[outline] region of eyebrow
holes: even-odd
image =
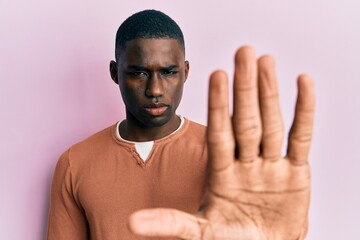
[[[169,71],[174,70],[172,69],[179,67],[175,65],[171,65],[166,67],[165,67],[161,70]]]
[[[148,69],[146,67],[138,65],[131,65],[127,67],[127,69],[131,69],[137,71],[148,71]],[[161,68],[161,70],[170,71],[174,69],[174,68],[178,68],[178,66],[176,65],[171,65]]]
[[[136,65],[131,65],[126,68],[128,69],[132,69],[138,71],[143,71],[148,69],[142,66]]]

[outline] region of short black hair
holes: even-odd
[[[160,11],[154,10],[146,10],[136,13],[129,17],[122,23],[118,29],[116,36],[115,51],[115,56],[117,60],[121,53],[125,48],[128,41],[141,38],[145,39],[149,39],[153,38],[158,39],[173,39],[177,40],[180,46],[185,54],[185,44],[183,34],[180,28],[176,22],[171,18],[167,15]]]

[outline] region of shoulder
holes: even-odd
[[[61,159],[68,159],[70,166],[74,160],[81,162],[82,160],[87,161],[106,152],[118,145],[115,139],[115,132],[116,124],[114,124],[98,132],[79,142],[71,146],[61,157]]]
[[[205,136],[206,132],[206,126],[203,125],[199,123],[193,121],[186,118],[185,117],[185,121],[187,121],[187,125],[188,125],[187,129],[186,129],[188,133],[190,133],[194,135],[203,136]]]
[[[207,161],[207,155],[206,132],[206,126],[185,118],[185,122],[183,126],[182,131],[176,136],[175,134],[173,141],[171,141],[171,150],[175,155],[180,156],[182,159],[191,156],[190,159],[195,159],[205,165]]]
[[[116,123],[98,132],[79,142],[75,144],[71,147],[71,150],[75,150],[92,149],[97,148],[114,141],[113,137],[114,137]]]
[[[206,126],[203,125],[193,121],[186,118],[185,119],[185,123],[183,127],[183,133],[181,137],[182,140],[187,140],[185,141],[190,142],[193,144],[199,144],[204,145],[206,141]]]

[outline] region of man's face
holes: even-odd
[[[184,58],[184,53],[178,42],[174,39],[136,39],[126,43],[125,49],[118,59],[116,75],[115,77],[112,70],[113,78],[119,85],[123,100],[126,106],[127,118],[129,120],[135,121],[139,124],[150,127],[156,127],[161,126],[174,119],[175,112],[180,102],[182,95],[184,82],[186,81],[189,69],[189,64]]]

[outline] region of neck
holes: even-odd
[[[119,128],[120,134],[122,138],[129,141],[140,142],[153,141],[167,136],[174,132],[180,125],[181,120],[178,116],[174,114],[174,115],[168,122],[161,126],[146,126],[142,124],[138,121],[133,119],[133,117],[127,115],[126,120],[121,123]]]

